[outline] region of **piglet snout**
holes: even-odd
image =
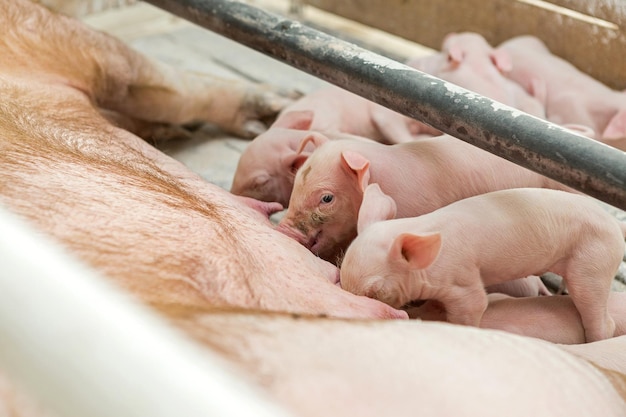
[[[283,220],[276,226],[276,230],[285,235],[297,241],[305,247],[310,248],[312,243],[310,237],[306,235],[299,230],[288,222]]]

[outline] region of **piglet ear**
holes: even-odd
[[[300,153],[296,153],[291,151],[284,156],[281,160],[285,170],[290,173],[295,175],[295,174],[306,161],[309,157],[311,153],[304,151]]]
[[[463,49],[461,45],[459,44],[456,33],[448,33],[444,38],[442,45],[442,52],[447,55],[447,59],[449,63],[455,66],[461,63],[464,59],[465,54]]]
[[[512,69],[512,61],[510,55],[505,50],[499,49],[494,49],[490,54],[491,60],[497,69],[502,73],[510,72]]]
[[[342,159],[347,166],[356,174],[360,190],[364,192],[366,187],[369,183],[370,175],[369,167],[370,161],[362,155],[356,152],[352,151],[342,151]]]
[[[296,152],[294,153],[290,153],[283,158],[283,163],[290,172],[295,174],[299,168],[303,165],[314,150],[330,140],[328,137],[316,132],[313,132],[302,139]]]
[[[460,47],[459,45],[455,44],[449,48],[448,53],[448,62],[454,65],[458,65],[459,64],[463,61],[464,57],[464,53]]]
[[[383,193],[379,185],[374,183],[367,186],[365,190],[362,203],[358,213],[357,232],[359,234],[372,223],[392,219],[396,217],[397,207],[395,201],[389,196]]]
[[[312,133],[303,138],[299,145],[298,150],[295,152],[298,154],[304,153],[305,149],[306,149],[307,145],[312,144],[314,148],[318,148],[329,140],[326,136],[316,132],[310,132]]]
[[[311,127],[313,120],[314,116],[314,112],[310,110],[304,110],[300,111],[289,111],[282,114],[279,117],[276,121],[272,126],[273,127],[298,130],[307,130]]]
[[[610,141],[611,140],[617,140],[626,138],[626,110],[621,110],[610,120],[607,126],[602,134],[602,140]]]
[[[441,247],[441,233],[432,233],[423,235],[419,235],[407,233],[403,233],[396,237],[391,247],[389,256],[395,260],[403,260],[409,264],[413,269],[423,269],[428,267],[434,262],[440,251]]]

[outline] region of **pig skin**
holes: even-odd
[[[413,300],[438,300],[445,306],[448,322],[478,326],[488,303],[484,287],[517,278],[540,274],[550,271],[562,276],[584,325],[586,340],[590,342],[613,337],[615,324],[608,311],[607,302],[612,282],[624,256],[626,225],[618,221],[589,197],[557,190],[526,188],[497,191],[464,199],[425,215],[413,218],[395,219],[395,208],[389,196],[383,194],[377,183],[367,187],[359,214],[358,235],[346,252],[340,274],[342,288],[358,294],[373,297],[398,308]]]
[[[414,416],[417,408],[433,416],[532,416],[549,417],[560,415],[585,417],[589,415],[620,416],[626,412],[625,392],[619,383],[626,378],[626,335],[595,343],[563,346],[492,330],[482,330],[433,322],[348,320],[290,315],[265,311],[193,307],[167,303],[152,305],[156,311],[203,346],[227,360],[242,378],[264,389],[269,396],[299,417],[359,415],[365,417],[386,415],[391,412],[396,416]],[[519,299],[503,298],[492,300],[483,320],[485,327],[503,327],[532,336],[540,335],[559,343],[583,343],[584,335],[579,316],[569,297],[556,296]],[[3,406],[12,412],[11,417],[50,417],[28,396],[9,383],[0,370],[0,412]],[[626,294],[614,292],[610,306],[621,312],[618,328],[624,335]]]
[[[441,323],[410,321],[352,321],[286,317],[265,313],[213,314],[195,311],[179,312],[173,320],[200,341],[225,355],[256,382],[266,387],[276,399],[300,416],[414,416],[417,410],[429,416],[551,416],[622,415],[626,410],[626,404],[616,390],[596,368],[577,355],[567,354],[553,344],[503,333]],[[625,351],[615,350],[615,358],[623,362],[610,369],[624,369]],[[626,338],[612,338],[623,349]],[[549,300],[553,297],[540,297]]]

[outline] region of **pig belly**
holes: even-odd
[[[192,333],[197,340],[222,352],[256,382],[264,386],[276,400],[300,416],[338,415],[381,416],[415,416],[415,409],[432,416],[476,416],[480,415],[547,416],[554,414],[550,404],[558,403],[560,411],[569,416],[604,415],[621,415],[625,410],[623,401],[609,382],[585,361],[565,353],[552,344],[498,332],[430,322],[351,322],[333,320],[241,315],[219,315],[177,317],[175,322]],[[621,337],[622,347],[626,341]]]
[[[173,174],[154,168],[154,160],[141,157],[130,165],[117,161],[92,165],[88,156],[78,156],[74,153],[58,152],[52,161],[43,156],[53,154],[54,150],[41,143],[37,154],[25,154],[16,149],[3,153],[0,180],[1,201],[14,211],[25,217],[86,262],[148,303],[166,300],[193,305],[226,305],[338,316],[373,317],[403,317],[402,313],[363,297],[355,297],[334,285],[337,274],[336,267],[316,257],[298,243],[275,231],[267,219],[226,192],[194,176],[176,162],[161,154],[161,165],[169,167]],[[131,146],[102,149],[114,160],[134,151]],[[27,176],[20,170],[25,163],[34,164]],[[310,296],[315,292],[326,293],[317,302]],[[145,144],[146,153],[154,153],[154,149]],[[63,202],[58,201],[58,195],[63,195]]]
[[[218,353],[231,363],[242,378],[259,386],[274,400],[296,416],[308,417],[357,415],[364,417],[390,415],[401,417],[415,416],[415,409],[429,416],[526,416],[552,417],[557,406],[560,415],[571,417],[597,415],[610,417],[623,416],[626,411],[623,392],[619,392],[621,371],[625,362],[626,339],[621,337],[590,345],[561,347],[537,340],[503,333],[437,323],[417,322],[348,321],[318,318],[307,318],[258,312],[182,309],[178,306],[159,305],[154,308],[205,347]],[[12,417],[48,417],[43,408],[9,382],[0,371],[0,412],[9,410]],[[611,356],[622,366],[598,368],[586,361]]]

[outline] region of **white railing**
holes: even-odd
[[[132,417],[287,416],[285,412],[269,402],[260,392],[237,376],[219,357],[193,343],[150,311],[62,251],[11,213],[0,207],[0,368],[55,414],[61,417]]]

